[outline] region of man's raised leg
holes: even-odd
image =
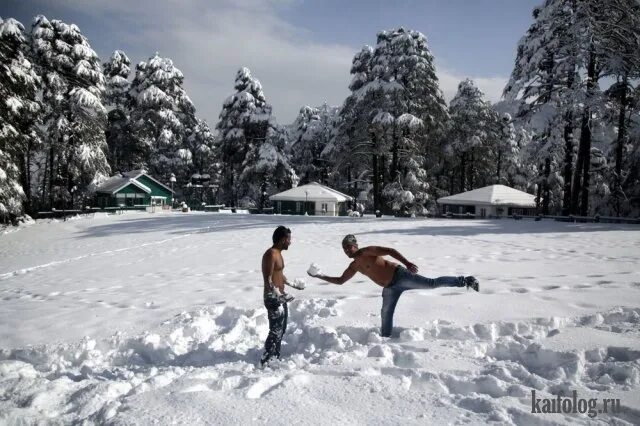
[[[471,287],[474,291],[479,291],[479,283],[474,277],[470,276],[466,277],[462,276],[444,276],[433,279],[434,278],[428,278],[418,274],[413,274],[408,271],[403,271],[403,274],[399,278],[395,286],[402,290],[421,289],[429,289],[441,287]]]

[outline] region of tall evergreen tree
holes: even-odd
[[[354,57],[352,69],[353,79],[350,87],[352,94],[344,103],[341,135],[354,135],[351,152],[364,152],[371,167],[373,189],[374,209],[382,208],[381,197],[384,186],[395,182],[404,171],[399,166],[411,158],[416,159],[426,150],[429,137],[435,140],[434,133],[446,118],[446,108],[435,72],[435,67],[424,34],[400,28],[395,30],[379,32],[375,50],[366,47]],[[413,129],[407,128],[407,123],[412,123]],[[420,131],[414,131],[416,126],[420,127]]]
[[[550,170],[550,174],[545,179],[546,184],[550,184],[549,177],[557,172],[550,169],[551,164],[563,164],[562,171],[563,179],[557,183],[563,185],[563,213],[568,214],[571,210],[571,196],[574,167],[574,159],[576,118],[580,112],[575,97],[582,82],[578,73],[577,34],[571,20],[575,15],[575,1],[561,2],[553,0],[546,0],[543,5],[534,9],[533,13],[534,21],[518,45],[514,69],[504,94],[508,100],[520,100],[519,118],[535,123],[527,126],[528,129],[535,128],[537,133],[547,135],[542,138],[546,145],[553,142],[553,149],[540,149],[540,153],[554,153],[552,158],[545,159],[543,170]],[[563,162],[558,163],[555,157],[557,152],[555,139],[549,138],[552,132],[551,125],[558,125],[559,121],[556,117],[561,117],[561,125],[563,129],[564,157]]]
[[[117,49],[103,67],[106,80],[106,89],[104,99],[105,106],[109,109],[106,136],[109,149],[108,158],[112,171],[125,171],[135,169],[132,161],[134,157],[131,128],[129,121],[130,113],[128,108],[129,102],[128,95],[130,84],[128,80],[130,73],[130,60],[124,52]]]
[[[195,109],[183,87],[184,77],[181,71],[175,67],[171,59],[160,57],[157,53],[147,61],[139,63],[136,67],[136,74],[130,88],[131,106],[131,125],[134,138],[134,167],[147,167],[151,173],[164,181],[168,181],[172,173],[178,177],[179,183],[183,183],[189,173],[184,167],[186,143],[185,139],[189,129],[196,125]]]
[[[36,125],[39,117],[40,106],[36,96],[40,80],[28,58],[28,46],[24,34],[24,28],[21,23],[11,18],[4,20],[0,17],[0,97],[2,101],[0,105],[0,220],[13,219],[25,210],[30,211],[31,162],[39,143],[39,137]],[[23,210],[23,202],[27,204]]]
[[[594,29],[595,37],[600,41],[597,45],[598,54],[602,65],[602,75],[616,80],[608,90],[607,94],[612,101],[616,113],[611,115],[611,122],[617,129],[616,139],[613,143],[612,158],[614,166],[609,184],[612,192],[611,197],[611,206],[614,214],[618,216],[629,213],[628,199],[625,190],[628,186],[627,181],[629,166],[625,160],[633,149],[630,144],[629,131],[630,117],[633,113],[634,95],[634,82],[637,88],[637,81],[640,76],[640,3],[630,0],[613,0],[601,3],[602,12],[594,17]]]
[[[87,39],[76,25],[70,25],[58,20],[48,21],[46,17],[39,15],[34,20],[32,28],[32,48],[36,64],[43,81],[43,102],[45,106],[45,124],[47,128],[47,136],[45,140],[44,173],[40,175],[41,201],[50,206],[64,206],[74,202],[74,197],[79,195],[82,200],[90,196],[95,186],[107,177],[110,171],[105,154],[107,150],[105,137],[106,111],[102,103],[104,88],[104,78],[98,57]]]
[[[332,151],[336,135],[339,109],[329,106],[325,103],[322,107],[315,108],[304,106],[293,124],[293,131],[291,137],[290,151],[293,165],[300,177],[300,183],[305,184],[309,182],[316,181],[323,183],[327,183],[329,175],[329,163],[328,154]]]
[[[237,73],[234,87],[236,92],[225,100],[220,116],[220,120],[216,127],[220,134],[216,149],[219,160],[223,166],[221,186],[225,203],[230,206],[237,206],[239,199],[246,195],[247,190],[240,178],[245,167],[248,153],[254,151],[266,139],[269,128],[275,126],[275,121],[271,115],[271,105],[267,103],[260,82],[253,78],[248,68],[242,68]]]
[[[459,84],[457,93],[451,101],[449,107],[450,125],[448,133],[450,144],[448,151],[455,166],[454,172],[459,177],[459,193],[481,186],[487,182],[478,182],[478,173],[483,170],[487,171],[492,167],[488,164],[482,165],[487,159],[491,137],[492,126],[495,122],[495,115],[489,103],[484,100],[484,95],[474,84],[471,80],[467,79]]]
[[[269,126],[265,140],[261,143],[252,144],[244,163],[244,169],[240,176],[240,181],[246,184],[248,196],[261,210],[266,207],[269,195],[289,189],[297,183],[297,177],[285,153],[286,137],[283,129],[278,126]]]
[[[214,154],[215,144],[215,139],[206,121],[198,119],[187,139],[187,144],[192,155],[194,172],[211,175],[216,173],[215,152]]]
[[[520,151],[520,147],[517,140],[516,131],[510,115],[506,113],[501,118],[499,122],[499,131],[497,136],[496,155],[497,159],[496,176],[496,182],[510,186],[516,186],[517,176],[521,175]]]
[[[377,180],[373,179],[377,175],[370,166],[372,162],[372,142],[370,130],[371,112],[370,101],[362,96],[363,89],[367,83],[372,80],[371,61],[374,49],[369,46],[365,46],[354,57],[352,61],[351,73],[353,77],[349,85],[351,93],[344,102],[340,110],[337,134],[334,143],[325,149],[335,170],[334,176],[336,177],[332,184],[342,190],[353,195],[357,195],[359,182],[369,181],[373,191],[372,196],[374,208],[377,209],[379,200],[377,188],[371,185]],[[376,165],[376,159],[372,163]]]

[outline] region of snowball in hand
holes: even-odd
[[[296,288],[300,290],[302,290],[304,289],[306,285],[306,281],[302,278],[296,278],[295,280],[294,278],[293,284],[294,288]]]
[[[321,272],[319,267],[316,263],[312,263],[307,271],[309,275],[314,276],[316,276],[320,274]]]

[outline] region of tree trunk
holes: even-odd
[[[582,173],[584,158],[584,146],[585,144],[584,139],[588,131],[589,111],[585,110],[582,115],[581,133],[575,171],[573,178],[571,197],[571,214],[577,214],[579,210],[580,195],[582,184]]]
[[[53,147],[51,147],[49,151],[49,169],[50,173],[49,180],[49,209],[50,211],[53,207],[53,193],[52,189],[53,185],[54,167],[54,156]]]
[[[626,136],[626,122],[625,118],[626,114],[628,85],[627,84],[627,75],[625,75],[623,79],[623,90],[621,95],[618,125],[618,132],[615,153],[615,180],[614,184],[615,208],[617,217],[621,216],[621,210],[622,184],[621,176],[623,156],[623,149]]]
[[[573,151],[574,147],[573,134],[572,112],[567,112],[565,116],[564,136],[565,146],[564,171],[563,175],[564,179],[563,198],[562,214],[566,216],[571,213],[572,188],[573,168]]]
[[[45,205],[46,201],[46,188],[47,184],[48,162],[48,156],[45,156],[45,161],[44,172],[42,175],[42,182],[41,195],[39,203],[39,208],[41,208]]]
[[[545,161],[544,175],[543,188],[544,193],[543,197],[543,215],[549,215],[550,193],[550,187],[548,182],[550,177],[551,161],[549,157]]]
[[[473,148],[472,148],[470,153],[469,172],[469,188],[470,190],[474,188],[474,177],[475,172],[474,167],[474,157]]]
[[[589,103],[590,103],[593,97],[593,92],[596,82],[596,58],[595,49],[592,43],[590,47],[589,63],[588,68],[587,93],[587,100],[586,100],[588,116],[587,126],[586,128],[587,132],[584,138],[584,158],[582,172],[583,175],[581,192],[580,213],[583,216],[587,216],[589,209],[589,176],[591,160],[591,116]],[[582,141],[582,133],[581,135],[581,143]]]
[[[393,135],[392,154],[392,161],[391,168],[390,181],[393,182],[396,180],[398,169],[398,142],[396,126],[394,125]]]
[[[453,169],[450,173],[449,180],[449,194],[452,195],[454,194],[454,189],[455,175],[453,171]]]
[[[31,191],[30,172],[29,168],[31,156],[31,143],[29,142],[26,152],[22,157],[19,164],[20,168],[20,182],[23,189],[25,193],[24,211],[31,214]]]
[[[544,166],[541,163],[540,166],[538,173],[537,198],[536,196],[536,213],[540,213],[540,204],[542,193],[542,180],[541,178],[543,175]]]
[[[376,154],[372,154],[372,169],[373,191],[373,205],[374,213],[379,210],[379,193],[378,195],[379,187],[378,164],[378,157]]]
[[[465,181],[466,175],[465,177],[466,167],[466,152],[463,152],[461,156],[460,175],[460,191],[461,193],[465,191],[465,187],[466,183]]]
[[[387,165],[386,160],[386,154],[385,156],[384,154],[380,156],[380,162],[379,169],[381,182],[380,189],[382,190],[387,182],[386,165]]]
[[[502,152],[499,148],[498,152],[497,165],[497,179],[496,183],[500,184],[501,176],[501,168],[502,156]]]

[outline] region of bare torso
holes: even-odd
[[[285,279],[283,271],[284,269],[284,261],[280,250],[273,248],[269,248],[263,256],[263,266],[265,263],[265,258],[272,259],[273,263],[273,270],[270,278],[274,286],[278,288],[280,292],[284,293],[284,287]],[[271,289],[267,281],[264,284],[264,294],[268,293]]]
[[[359,272],[368,277],[377,284],[383,287],[387,287],[391,282],[398,264],[387,260],[381,256],[369,256],[361,254],[355,257],[352,263],[353,267]]]

